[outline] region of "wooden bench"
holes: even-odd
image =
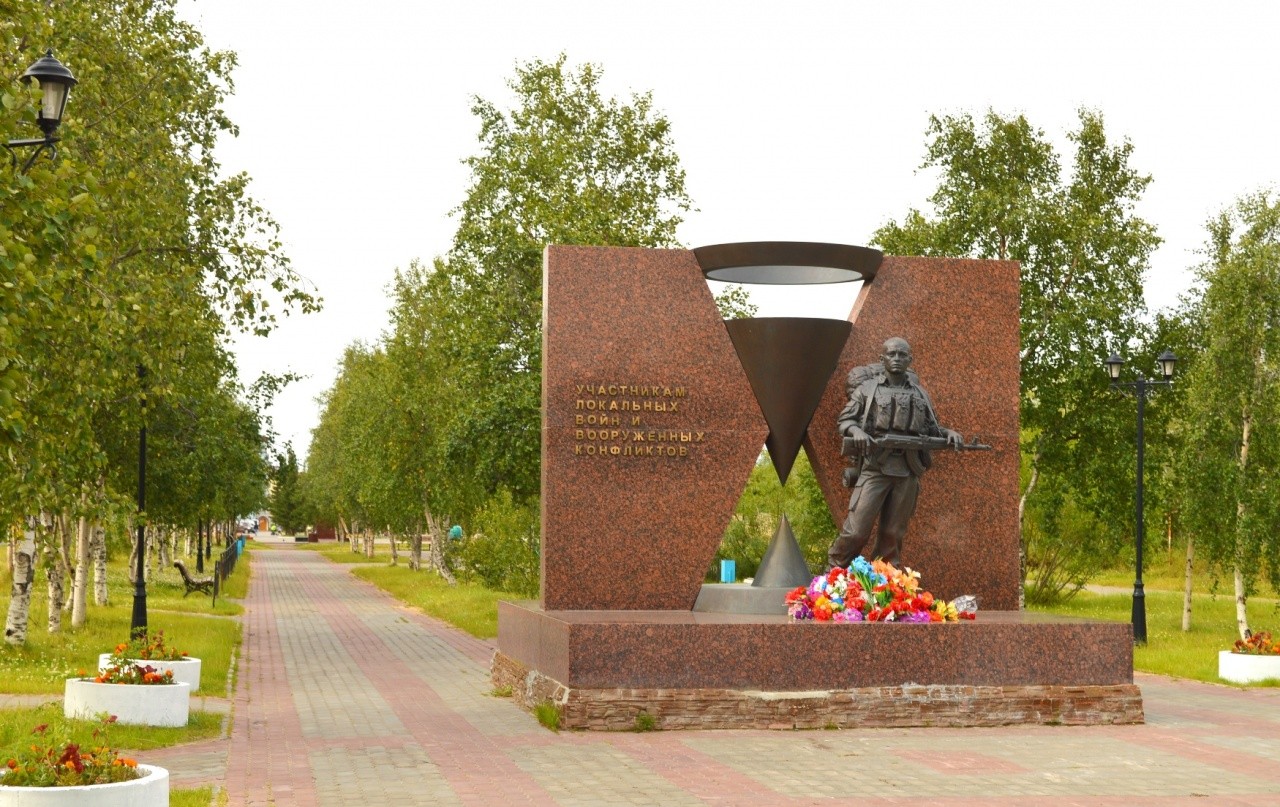
[[[174,561],[173,566],[179,570],[186,590],[184,594],[184,597],[195,591],[212,594],[214,582],[213,578],[192,578],[182,561]]]

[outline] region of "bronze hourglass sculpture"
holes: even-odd
[[[810,422],[821,401],[853,326],[846,320],[794,317],[762,317],[725,320],[725,325],[769,429],[766,446],[781,484],[785,485],[803,442]],[[828,284],[872,280],[884,256],[879,250],[849,245],[799,242],[744,242],[701,247],[693,250],[706,279],[729,282],[780,285]],[[785,613],[784,591],[810,582],[812,577],[784,512],[751,586],[731,585],[704,585],[694,610],[756,614]]]

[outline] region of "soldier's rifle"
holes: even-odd
[[[867,450],[921,450],[928,451],[948,449],[960,451],[993,450],[991,445],[980,443],[976,436],[968,443],[951,444],[945,437],[893,434],[887,434],[880,437],[868,439]],[[861,454],[853,437],[843,437],[842,454],[847,457],[857,457]]]

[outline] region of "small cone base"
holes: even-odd
[[[788,519],[784,514],[757,571],[752,585],[756,587],[786,587],[807,586],[812,578]]]

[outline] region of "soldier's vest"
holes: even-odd
[[[881,384],[879,379],[870,379],[862,384],[861,391],[866,404],[863,414],[863,430],[873,438],[889,433],[920,435],[931,435],[935,429],[936,422],[928,396],[920,387],[910,383],[903,388]],[[932,464],[930,454],[926,451],[881,449],[872,453],[870,459],[880,472],[890,476],[906,476],[909,472],[919,476]]]

